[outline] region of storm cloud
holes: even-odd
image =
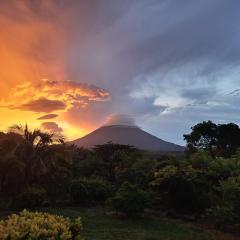
[[[72,46],[71,57],[69,61],[72,75],[84,74],[96,84],[101,77],[101,86],[108,89],[112,96],[112,100],[110,108],[113,112],[136,115],[136,123],[154,134],[169,140],[182,143],[182,134],[189,130],[192,125],[200,121],[211,119],[217,121],[232,121],[239,123],[238,119],[240,98],[225,94],[239,88],[240,68],[240,51],[239,44],[240,40],[239,17],[238,10],[240,6],[240,2],[235,0],[226,1],[222,0],[184,1],[169,0],[157,1],[122,1],[116,5],[109,1],[99,1],[103,4],[97,4],[98,13],[95,17],[91,16],[92,31],[87,33],[82,41],[81,34],[75,34],[79,42]],[[102,6],[107,2],[109,6],[103,10]],[[108,105],[106,112],[110,111]]]
[[[134,116],[137,125],[157,136],[178,143],[183,143],[182,135],[190,130],[191,126],[197,122],[210,119],[219,122],[231,122],[239,123],[240,85],[240,38],[239,17],[240,2],[236,0],[181,0],[146,0],[130,1],[126,0],[118,1],[105,0],[81,1],[53,1],[44,4],[36,1],[26,1],[23,8],[20,3],[14,7],[14,13],[10,11],[15,3],[1,3],[2,16],[1,20],[7,22],[21,23],[17,29],[19,33],[23,26],[31,27],[31,21],[37,22],[37,35],[29,35],[34,39],[27,45],[23,44],[24,52],[28,53],[42,76],[46,73],[48,80],[44,84],[38,79],[31,83],[37,89],[50,93],[51,97],[45,95],[35,96],[20,105],[33,111],[32,101],[36,101],[41,97],[51,100],[62,102],[67,106],[58,118],[77,128],[93,129],[105,123],[112,116]],[[34,48],[30,51],[28,47],[34,41]],[[25,93],[19,88],[17,92]],[[13,105],[10,100],[9,107]]]

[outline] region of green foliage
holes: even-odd
[[[18,215],[14,214],[10,216],[5,220],[0,221],[0,239],[3,240],[15,239],[24,240],[24,239],[35,240],[51,239],[56,240],[78,240],[82,239],[82,228],[81,219],[79,218],[71,221],[69,218],[65,218],[61,216],[53,215],[45,213],[41,213],[37,212],[35,213],[24,210]]]
[[[198,214],[204,211],[210,204],[210,197],[209,193],[210,189],[210,186],[203,172],[194,169],[190,166],[182,168],[179,168],[175,166],[168,166],[156,172],[155,179],[153,183],[154,188],[159,192],[162,206],[168,209],[173,209],[179,213],[191,213]]]
[[[137,216],[143,213],[144,209],[148,206],[149,201],[147,193],[135,186],[126,182],[120,188],[117,192],[115,196],[111,199],[111,203],[113,207],[116,211],[124,213],[127,215],[132,217]]]
[[[98,176],[104,178],[108,175],[108,164],[102,160],[97,158],[96,156],[89,156],[84,159],[79,160],[75,160],[75,164],[73,166],[74,177],[76,178],[83,177],[91,177]]]
[[[157,164],[156,160],[147,159],[143,158],[144,159],[140,158],[138,160],[132,161],[130,165],[126,167],[125,167],[118,172],[116,176],[117,182],[120,186],[122,182],[128,182],[136,185],[141,186],[141,188],[147,189],[149,186],[149,184],[152,180],[154,175],[154,171]]]
[[[216,189],[219,197],[217,198],[214,206],[210,208],[207,212],[210,217],[217,223],[222,225],[223,224],[231,224],[235,223],[240,224],[240,177],[231,177],[224,181],[220,181],[220,185]]]
[[[116,182],[116,177],[119,171],[120,170],[124,168],[130,162],[138,156],[139,152],[138,150],[131,146],[127,145],[116,144],[110,143],[106,143],[108,144],[99,145],[95,146],[94,151],[95,154],[98,159],[102,161],[106,164],[107,175],[106,176],[108,180],[112,182]]]
[[[236,151],[240,146],[240,130],[239,126],[233,123],[223,124],[216,124],[210,121],[199,123],[191,128],[191,134],[185,134],[184,137],[187,143],[188,152],[191,153],[196,151],[200,149],[206,150],[210,152],[212,156],[217,157],[229,157],[236,152]]]
[[[101,179],[96,179],[98,178],[92,179],[88,179],[85,178],[81,179],[73,180],[70,184],[70,189],[69,189],[71,197],[74,201],[74,202],[79,203],[99,202],[103,202],[107,200],[111,195],[113,190],[112,186],[107,182]]]
[[[210,164],[215,161],[209,153],[205,151],[199,151],[195,153],[190,156],[189,161],[191,165],[194,169],[200,169],[204,170],[208,169],[209,164]]]
[[[38,207],[41,207],[44,202],[45,199],[46,201],[46,191],[42,187],[38,187],[34,186],[33,187],[29,187],[24,190],[23,193],[22,193],[15,198],[13,199],[12,206],[14,208],[21,209],[26,208],[30,209],[34,209]]]
[[[236,179],[240,179],[240,156],[238,152],[229,159],[218,158],[214,159],[206,151],[199,151],[193,154],[187,159],[179,161],[165,161],[165,163],[159,166],[158,170],[155,173],[154,181],[152,181],[152,185],[155,191],[158,192],[159,200],[159,204],[163,209],[168,210],[172,209],[178,213],[185,213],[197,215],[202,214],[208,209],[208,211],[213,218],[220,219],[227,222],[227,217],[229,222],[237,221],[237,218],[233,216],[237,211],[237,206],[235,204],[240,197],[238,191],[238,182]]]
[[[209,121],[201,123],[193,127],[191,134],[185,135],[190,153],[186,156],[162,156],[144,153],[130,146],[109,143],[97,146],[92,150],[88,150],[67,144],[62,141],[58,142],[56,136],[36,130],[31,131],[28,127],[15,126],[12,132],[6,134],[0,133],[0,192],[2,208],[7,208],[11,202],[11,207],[20,208],[38,208],[45,200],[52,205],[66,203],[70,198],[76,203],[89,203],[93,204],[107,202],[117,192],[110,202],[115,209],[130,216],[135,216],[142,213],[145,207],[150,204],[149,195],[153,204],[159,209],[182,214],[189,214],[197,216],[202,215],[207,211],[209,216],[217,222],[226,223],[239,223],[240,208],[238,202],[240,198],[239,189],[240,167],[240,151],[236,151],[239,144],[239,127],[234,124],[227,124],[217,125]]]

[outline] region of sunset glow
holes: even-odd
[[[104,101],[108,101],[110,97],[109,93],[105,90],[93,85],[89,85],[84,79],[79,79],[69,80],[69,75],[67,69],[65,51],[69,50],[66,48],[67,35],[66,28],[59,23],[57,15],[61,13],[67,18],[69,15],[61,10],[54,1],[45,1],[35,5],[36,9],[31,5],[30,1],[9,1],[9,4],[1,3],[0,18],[0,36],[0,63],[1,67],[0,76],[0,109],[1,113],[0,122],[0,129],[6,131],[8,127],[14,124],[27,124],[34,128],[42,128],[49,131],[54,131],[59,130],[68,138],[78,137],[83,135],[95,127],[88,124],[89,128],[82,128],[79,124],[74,126],[66,121],[64,117],[64,113],[71,109],[82,109],[87,108],[93,102]],[[17,15],[12,15],[15,11]]]
[[[238,21],[239,17],[239,1],[231,0],[229,4],[222,0],[182,1],[141,0],[137,1],[94,1],[68,1],[48,0],[44,1],[26,0],[9,0],[0,2],[0,130],[6,131],[8,127],[15,123],[28,124],[32,127],[40,127],[46,130],[58,131],[70,139],[81,136],[105,124],[111,118],[110,124],[135,124],[154,135],[179,144],[183,144],[182,134],[191,126],[201,121],[211,119],[217,122],[239,122],[239,108],[240,94],[239,87],[240,69],[239,61],[240,57],[239,44],[240,38]],[[133,120],[129,121],[129,114]]]

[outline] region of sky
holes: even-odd
[[[156,136],[175,143],[184,144],[182,135],[190,131],[191,126],[205,120],[211,120],[218,123],[233,122],[240,124],[240,15],[240,0],[234,0],[90,0],[50,0],[46,1],[28,0],[20,1],[19,0],[0,1],[0,130],[5,131],[13,124],[27,124],[34,128],[41,128],[47,131],[54,131],[65,135],[67,139],[76,139],[105,124],[134,124]]]

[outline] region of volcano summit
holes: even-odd
[[[104,144],[110,142],[118,144],[130,145],[143,150],[158,152],[184,152],[184,147],[165,141],[154,136],[144,131],[137,126],[119,125],[110,125],[108,126],[103,126],[83,137],[75,140],[71,142],[79,147],[92,148],[96,145]]]

